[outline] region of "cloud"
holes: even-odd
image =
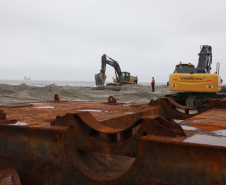
[[[24,75],[30,76],[34,79],[69,80],[74,80],[81,79],[89,81],[94,81],[93,75],[99,72],[100,68],[101,56],[105,53],[118,61],[122,69],[138,76],[140,81],[149,81],[153,75],[161,82],[166,82],[170,73],[174,70],[176,64],[180,62],[190,62],[197,65],[200,45],[207,44],[213,46],[213,69],[216,62],[221,62],[221,72],[225,67],[225,63],[226,57],[224,53],[225,48],[224,44],[226,40],[226,25],[224,24],[226,15],[224,8],[226,4],[225,0],[219,0],[207,2],[203,0],[195,1],[196,0],[184,1],[174,0],[170,1],[144,0],[138,2],[134,0],[128,1],[111,0],[107,1],[101,0],[67,1],[39,0],[41,1],[15,0],[4,0],[0,2],[0,59],[2,62],[3,71],[0,78],[5,79],[23,78]],[[107,72],[110,79],[114,74],[114,70],[107,66]],[[222,78],[226,80],[226,75],[222,73]]]

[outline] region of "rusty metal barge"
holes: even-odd
[[[107,102],[62,101],[56,96],[55,100],[28,104],[16,104],[1,106],[0,115],[0,183],[9,182],[13,184],[91,184],[111,185],[129,184],[178,185],[221,185],[226,184],[226,104],[218,100],[209,99],[198,107],[187,107],[179,105],[170,98],[161,98],[148,104],[138,104],[118,103],[114,97],[109,97]]]

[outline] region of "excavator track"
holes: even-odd
[[[211,93],[197,93],[177,92],[179,93],[169,94],[165,95],[165,97],[169,97],[171,98],[178,103],[180,103],[182,105],[190,107],[195,106],[197,106],[201,104],[207,100],[209,98],[218,99],[224,102],[226,102],[226,94],[225,92]]]

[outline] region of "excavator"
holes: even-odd
[[[216,72],[210,75],[212,60],[212,47],[208,45],[201,45],[200,48],[199,58],[197,67],[190,63],[186,64],[181,63],[177,65],[173,73],[169,77],[169,81],[168,83],[170,91],[176,91],[184,93],[178,93],[170,95],[174,100],[178,102],[187,106],[195,106],[203,102],[207,97],[212,98],[216,98],[221,97],[217,92],[221,91],[221,86],[222,80],[219,74],[220,64],[221,63],[217,63],[216,68]]]
[[[104,54],[101,58],[101,66],[100,73],[95,75],[96,86],[104,86],[106,78],[105,72],[106,70],[106,64],[110,65],[111,66],[115,69],[115,73],[116,77],[113,81],[115,85],[124,84],[136,84],[136,79],[133,75],[132,77],[129,72],[122,72],[118,62]],[[109,85],[114,85],[112,84],[111,84]]]

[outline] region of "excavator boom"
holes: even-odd
[[[115,60],[109,57],[105,54],[101,57],[101,66],[100,73],[96,74],[95,73],[95,78],[96,86],[104,86],[105,81],[106,77],[105,73],[107,64],[111,66],[115,69],[115,73],[116,77],[114,80],[114,82],[119,83],[128,83],[132,84],[136,83],[135,81],[135,77],[132,76],[131,77],[129,72],[122,72],[118,62]]]
[[[106,69],[106,64],[107,64],[113,67],[115,70],[116,78],[118,75],[119,79],[118,77],[119,80],[121,75],[122,74],[121,69],[117,61],[116,61],[109,57],[105,54],[101,57],[101,66],[100,73],[95,75],[95,79],[97,87],[98,86],[104,86],[105,81],[106,77],[105,73]]]
[[[197,67],[198,69],[202,69],[205,70],[206,73],[210,73],[212,61],[212,47],[207,45],[203,45],[202,47],[201,45],[201,50],[199,54],[197,55],[199,55],[199,59]]]

